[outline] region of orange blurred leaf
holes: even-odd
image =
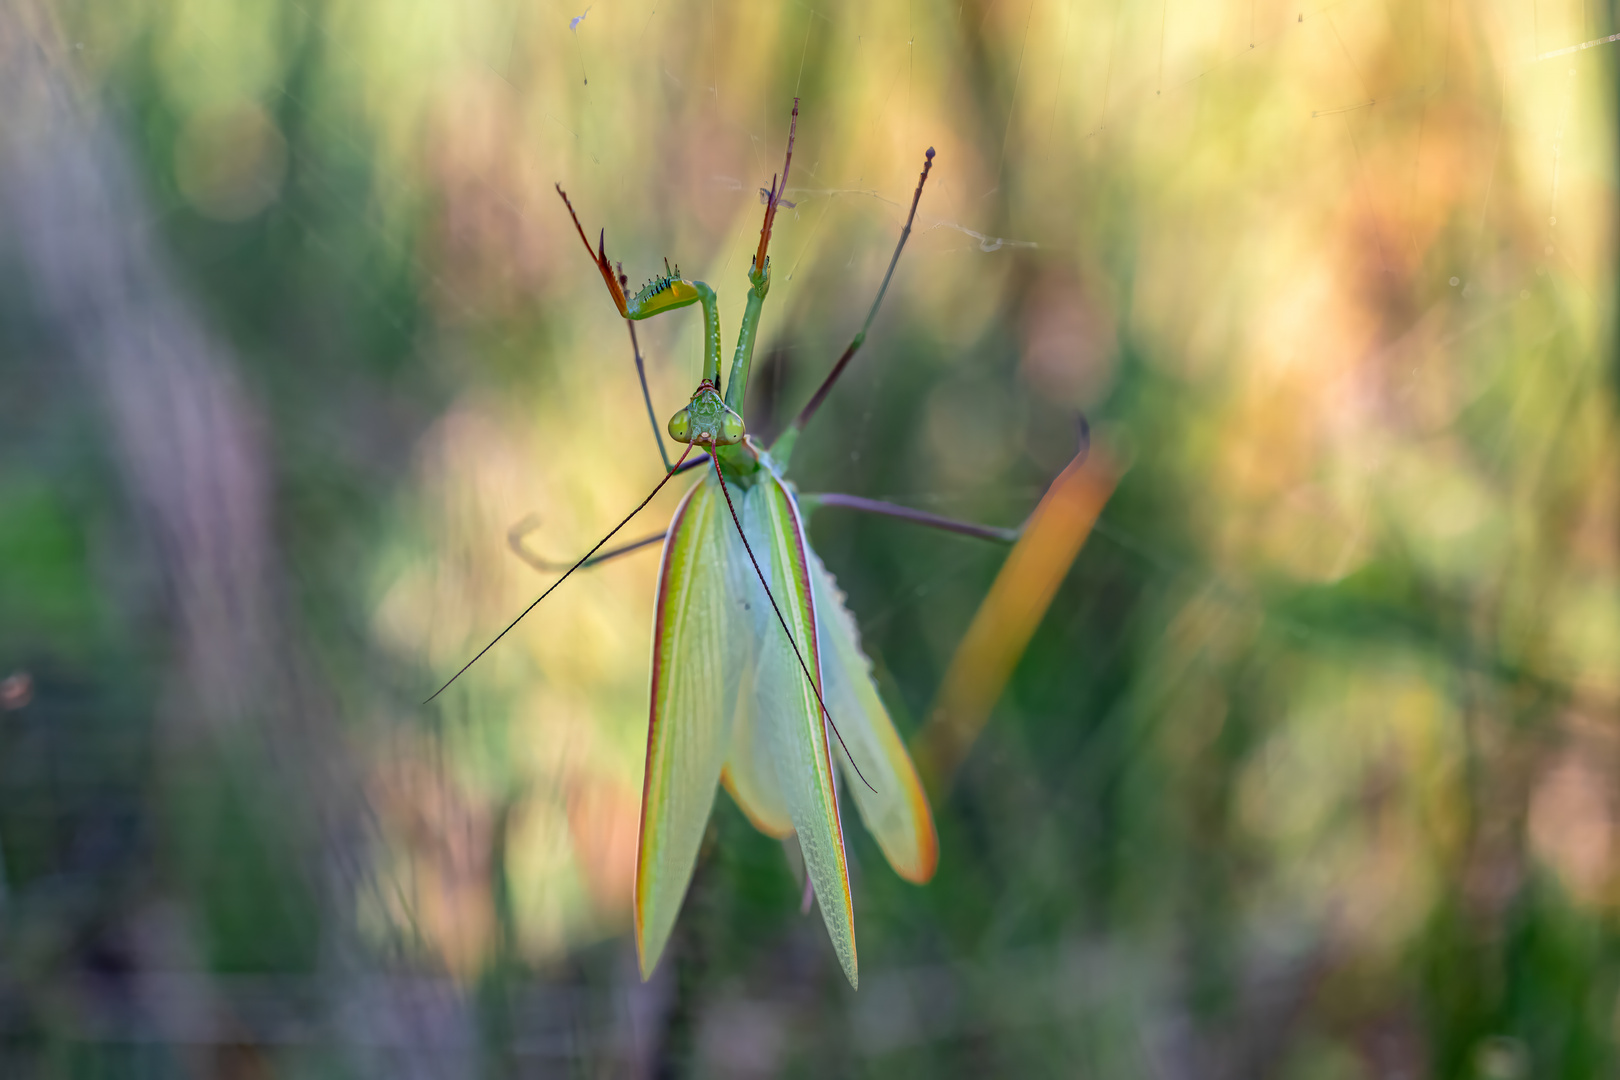
[[[914,739],[914,756],[929,790],[936,794],[947,786],[989,718],[1012,673],[1117,482],[1119,470],[1094,442],[1088,453],[1076,458],[1051,485],[1006,561],[958,647],[927,722]]]

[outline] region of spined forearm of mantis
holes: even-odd
[[[798,113],[795,101],[783,171],[769,187],[758,246],[747,272],[747,294],[731,370],[722,392],[719,307],[714,289],[669,265],[632,295],[620,264],[609,261],[603,229],[594,248],[562,186],[556,188],[621,317],[625,318],[650,423],[654,415],[634,322],[697,304],[704,317],[702,378],[688,401],[665,425],[669,436],[687,447],[672,464],[655,421],[651,424],[666,472],[646,498],[585,555],[565,566],[530,552],[523,541],[539,522],[532,516],[512,527],[508,543],[530,566],[562,575],[439,690],[444,690],[574,572],[658,543],[663,544],[656,596],[647,753],[634,891],[635,935],[643,976],[648,977],[663,951],[689,884],[717,786],[722,782],[751,822],[771,836],[795,834],[834,949],[852,987],[858,984],[853,913],[836,777],[844,772],[849,796],[897,874],[919,884],[931,879],[939,855],[934,823],[918,774],[878,694],[852,613],[805,535],[805,516],[820,506],[874,513],[1007,544],[1023,531],[975,524],[848,494],[795,495],[786,477],[792,446],[867,338],[910,233],[935,154],[928,149],[902,232],[866,319],[814,395],[770,450],[750,438],[741,412],[770,279],[769,242],[791,165]],[[676,474],[704,466],[663,531],[605,550],[606,545]]]

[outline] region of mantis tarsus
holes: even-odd
[[[769,241],[791,166],[798,110],[795,100],[783,171],[767,191],[760,240],[747,272],[749,287],[733,362],[722,394],[720,325],[715,291],[669,267],[633,295],[626,294],[627,278],[606,254],[604,229],[594,249],[560,184],[557,189],[621,316],[626,319],[650,420],[653,414],[633,322],[693,304],[701,305],[704,321],[702,380],[666,429],[686,451],[672,464],[655,423],[654,432],[667,472],[641,504],[581,558],[566,566],[534,556],[521,542],[535,519],[518,523],[508,536],[513,549],[539,571],[562,571],[561,577],[451,679],[443,690],[575,570],[663,541],[653,645],[650,717],[634,895],[636,940],[643,978],[649,976],[665,946],[690,880],[718,781],[723,782],[752,824],[776,838],[797,833],[808,877],[850,985],[858,983],[853,917],[836,781],[838,767],[855,776],[846,785],[889,862],[902,877],[921,884],[931,878],[937,862],[937,838],[927,801],[913,764],[877,693],[855,624],[834,581],[805,540],[804,517],[818,506],[834,506],[886,515],[995,541],[1012,542],[1020,531],[976,525],[850,495],[798,495],[784,477],[793,444],[866,339],[910,233],[935,154],[928,149],[904,228],[865,322],[804,408],[768,451],[750,437],[741,414],[763,304],[770,287]],[[685,493],[667,530],[597,554],[676,474],[701,466],[706,474]]]

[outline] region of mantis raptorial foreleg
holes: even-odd
[[[569,199],[559,184],[556,189],[564,202],[587,250],[598,267],[620,312],[624,316],[632,344],[633,356],[650,424],[667,474],[673,467],[663,442],[663,434],[653,408],[645,372],[645,367],[634,325],[623,289],[625,279],[622,271],[616,272],[609,266],[605,251],[605,230],[598,251],[592,251],[583,229]]]
[[[680,276],[679,268],[669,269],[666,260],[666,273],[650,281],[632,296],[624,290],[629,281],[622,269],[611,262],[605,252],[605,230],[600,234],[597,247],[593,249],[566,193],[559,184],[556,189],[566,206],[580,238],[598,269],[621,316],[626,319],[644,399],[666,473],[673,472],[652,405],[633,321],[700,303],[704,318],[704,381],[718,387],[720,375],[720,335],[717,298],[711,287],[700,281],[688,281]],[[750,303],[757,324],[757,304],[751,296]],[[763,287],[756,281],[756,291],[768,287],[768,279]]]

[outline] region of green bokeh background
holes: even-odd
[[[18,0],[0,22],[0,679],[0,1073],[9,1076],[628,1076],[1573,1077],[1613,1075],[1620,985],[1620,459],[1615,392],[1616,19],[1604,3],[1042,0],[874,5],[605,0],[579,12],[544,0],[137,0],[119,4]],[[756,433],[781,430],[859,326],[896,241],[925,147],[939,152],[911,241],[866,347],[794,453],[796,481],[1007,526],[1019,522],[1073,453],[1077,416],[1124,474],[962,769],[935,802],[941,869],[925,888],[900,882],[862,828],[849,828],[862,987],[849,991],[817,917],[800,915],[794,853],[752,830],[723,794],[670,952],[650,984],[636,978],[629,910],[656,556],[632,556],[572,581],[438,702],[420,700],[548,583],[506,549],[507,528],[535,513],[534,547],[558,558],[588,549],[661,475],[624,332],[551,187],[558,182],[637,283],[670,259],[718,288],[728,338],[794,96],[802,112],[747,417]],[[992,544],[823,509],[810,536],[847,593],[897,726],[917,731],[1006,552]],[[699,325],[690,312],[641,324],[660,422],[696,383]],[[672,484],[628,534],[656,531],[679,495]]]

